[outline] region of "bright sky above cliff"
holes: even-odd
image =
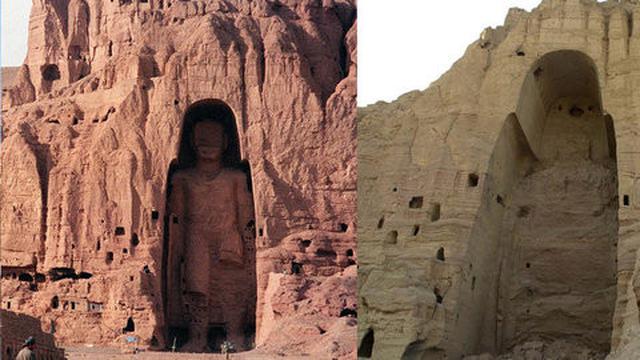
[[[436,80],[454,64],[464,53],[469,44],[478,39],[483,29],[490,26],[494,27],[503,24],[509,8],[518,7],[529,11],[539,4],[541,0],[468,0],[446,1],[406,0],[383,1],[366,0],[358,2],[358,106],[365,106],[381,100],[390,101],[409,91],[427,88],[430,83]]]
[[[32,0],[0,0],[1,7],[0,10],[1,21],[0,38],[0,51],[1,59],[0,61],[2,66],[16,66],[21,65],[25,58],[27,52],[28,22],[29,15],[32,4]]]

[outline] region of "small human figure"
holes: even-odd
[[[169,208],[173,230],[172,240],[183,244],[174,247],[182,261],[182,277],[179,281],[189,329],[189,340],[180,350],[189,352],[202,352],[207,350],[207,333],[209,324],[210,284],[213,267],[242,268],[245,262],[243,231],[252,218],[253,208],[245,174],[241,171],[226,166],[223,160],[228,147],[228,137],[224,123],[215,119],[202,118],[195,120],[191,145],[196,156],[195,166],[176,172],[171,179],[172,191],[169,201]],[[227,324],[231,332],[241,331],[236,324]]]
[[[17,355],[16,360],[36,360],[35,352],[34,351],[36,342],[34,337],[33,336],[29,336],[25,341],[22,348]]]

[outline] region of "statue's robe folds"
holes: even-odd
[[[203,295],[210,304],[215,304],[210,311],[223,311],[216,285],[212,286],[216,281],[215,269],[241,269],[252,262],[246,260],[247,247],[243,235],[247,226],[253,223],[253,207],[251,195],[248,190],[246,175],[241,171],[230,169],[224,169],[215,177],[209,178],[192,168],[175,173],[171,180],[172,191],[169,197],[169,243],[167,267],[167,292],[168,320],[170,324],[186,326],[183,294],[194,293]],[[224,319],[220,314],[209,314],[209,320]]]

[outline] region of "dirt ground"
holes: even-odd
[[[78,347],[65,347],[66,358],[69,360],[79,360],[83,359],[100,360],[122,359],[143,360],[175,360],[198,359],[202,360],[209,359],[225,359],[225,355],[219,354],[202,354],[143,351],[136,354],[127,354],[116,348]],[[268,354],[264,353],[259,350],[254,350],[248,352],[238,353],[230,355],[230,359],[243,360],[286,359],[312,359],[312,356],[287,356],[275,354]]]

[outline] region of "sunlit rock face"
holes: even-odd
[[[502,27],[486,29],[452,68],[426,90],[409,93],[390,103],[377,103],[359,111],[359,233],[359,356],[374,358],[432,359],[469,357],[475,359],[566,356],[577,359],[628,358],[637,357],[638,310],[637,237],[636,134],[638,130],[635,81],[640,69],[636,66],[640,51],[640,7],[632,2],[561,1],[546,0],[530,12],[511,8]]]
[[[143,345],[160,348],[189,343],[189,324],[175,320],[184,317],[184,286],[202,278],[183,259],[210,251],[208,282],[209,296],[195,306],[204,306],[207,350],[215,350],[223,340],[232,340],[238,349],[264,348],[274,352],[319,354],[345,358],[355,353],[355,321],[343,311],[356,309],[355,287],[356,175],[355,141],[356,10],[354,1],[138,0],[47,0],[35,2],[31,13],[28,55],[22,67],[5,71],[13,77],[3,90],[3,138],[0,166],[0,229],[3,301],[11,301],[11,310],[34,315],[47,327],[53,325],[59,343],[117,344],[126,336],[137,336]],[[193,145],[193,113],[225,119],[225,149],[234,155],[217,182],[195,171],[187,148]],[[171,197],[177,187],[189,193],[184,212],[178,213]],[[235,197],[207,202],[205,197],[228,192],[224,189],[236,189]],[[196,246],[200,234],[217,233],[205,248]],[[198,216],[215,208],[219,214]],[[172,251],[183,240],[189,245]],[[201,220],[214,223],[208,229]],[[239,296],[243,301],[229,304]]]

